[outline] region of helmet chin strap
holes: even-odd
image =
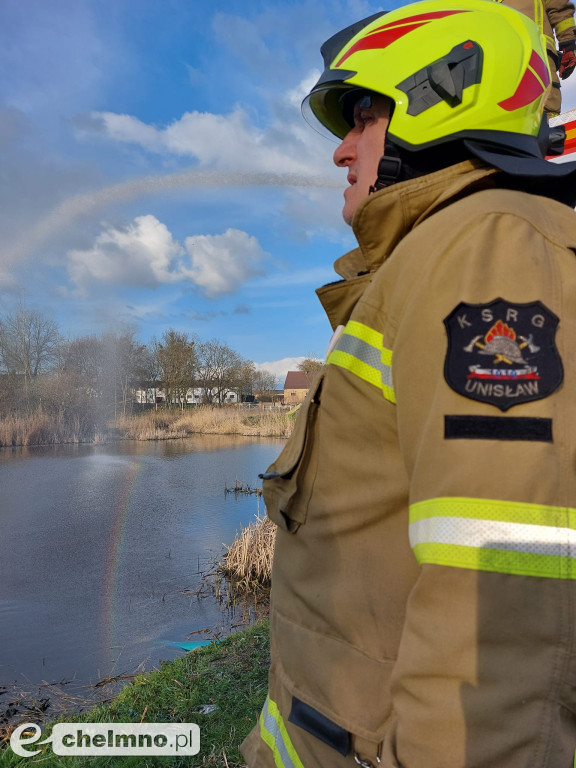
[[[473,153],[466,147],[466,142],[447,143],[442,147],[437,147],[412,153],[403,151],[387,136],[385,140],[383,156],[379,160],[376,182],[368,189],[370,194],[397,183],[406,181],[432,173],[448,166],[453,165],[471,157]]]
[[[398,157],[384,155],[380,158],[378,166],[377,177],[376,181],[369,189],[369,194],[372,194],[384,188],[396,183],[400,180],[402,169],[402,160]]]
[[[384,141],[384,149],[383,154],[379,161],[376,180],[373,185],[369,188],[369,194],[372,194],[382,189],[392,185],[404,179],[406,169],[397,149],[389,140],[387,135]]]

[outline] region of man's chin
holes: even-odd
[[[344,208],[342,215],[343,219],[347,225],[351,226],[352,222],[353,214],[348,214]]]
[[[342,212],[342,216],[345,222],[351,227],[353,216],[354,216],[355,206],[353,206],[347,201],[344,206]]]
[[[354,215],[359,203],[362,199],[362,196],[359,196],[356,185],[350,185],[344,192],[344,199],[345,201],[342,213],[344,221],[351,226]]]

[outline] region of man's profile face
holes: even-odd
[[[345,202],[343,210],[343,219],[351,225],[353,216],[360,202],[369,194],[369,190],[376,180],[379,160],[384,153],[384,142],[390,115],[390,101],[386,97],[377,95],[360,96],[354,107],[354,125],[334,152],[333,159],[336,166],[348,168],[348,187],[344,193]]]

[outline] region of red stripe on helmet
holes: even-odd
[[[531,70],[527,68],[515,93],[509,98],[499,102],[499,106],[508,111],[514,111],[530,104],[543,94],[545,89],[540,81]]]
[[[547,65],[534,50],[532,53],[530,60],[529,65],[541,79],[546,88],[550,83],[550,74],[549,69]]]
[[[460,13],[469,12],[464,10],[453,10],[451,11],[440,11],[417,15],[400,23],[396,22],[389,23],[376,28],[355,43],[340,59],[335,66],[341,66],[344,61],[355,52],[362,50],[382,49],[414,30],[432,21],[456,14]]]
[[[468,11],[461,9],[460,10],[444,11],[438,11],[421,14],[418,14],[408,19],[405,19],[401,21],[389,22],[373,29],[368,33],[369,35],[383,29],[390,28],[400,25],[418,23],[430,21],[442,18],[459,13],[468,12]]]

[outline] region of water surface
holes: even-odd
[[[227,618],[217,600],[185,594],[199,588],[211,560],[219,559],[237,531],[252,520],[258,509],[256,496],[234,496],[223,491],[237,479],[253,487],[260,484],[256,477],[276,458],[284,441],[221,436],[202,436],[193,439],[155,442],[123,442],[112,445],[0,450],[0,685],[38,686],[44,681],[72,680],[84,684],[131,671],[144,662],[148,668],[182,653],[171,644],[200,629],[226,630]]]

